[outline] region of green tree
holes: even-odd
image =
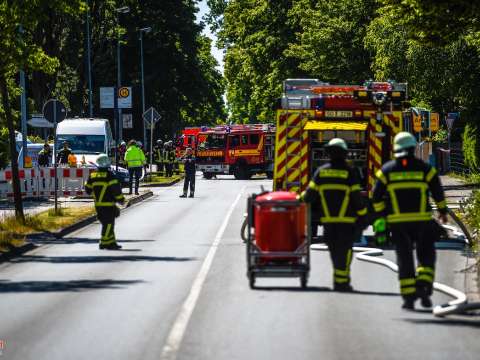
[[[33,33],[40,20],[48,16],[43,10],[50,5],[66,13],[72,13],[80,11],[84,5],[82,1],[40,0],[0,0],[0,6],[0,51],[0,95],[2,99],[3,117],[9,131],[9,143],[11,158],[14,197],[15,203],[16,217],[23,222],[25,221],[20,190],[15,135],[15,121],[11,103],[13,99],[19,92],[14,80],[17,73],[22,69],[29,71],[42,71],[51,74],[59,64],[58,60],[46,54],[40,44],[34,41]]]

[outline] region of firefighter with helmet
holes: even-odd
[[[121,249],[121,246],[117,244],[114,231],[115,218],[119,216],[120,212],[115,203],[123,203],[125,199],[122,193],[120,184],[110,169],[110,160],[107,154],[101,154],[97,159],[97,170],[91,173],[85,186],[86,192],[93,195],[95,207],[98,219],[102,225],[101,236],[99,247],[100,249],[115,250]]]
[[[330,159],[328,163],[317,169],[305,192],[300,197],[305,201],[317,205],[320,210],[320,221],[323,225],[324,233],[324,239],[328,247],[333,265],[333,286],[335,291],[348,292],[353,290],[350,284],[350,267],[352,259],[352,250],[353,244],[360,235],[359,227],[363,228],[366,224],[367,208],[363,199],[360,194],[361,187],[357,171],[346,162],[348,150],[346,142],[339,138],[334,138],[325,146]]]
[[[163,159],[164,152],[164,148],[163,141],[159,138],[156,142],[156,144],[153,149],[153,153],[154,161],[155,162],[157,166],[157,170],[162,177],[164,170],[164,157]]]
[[[430,193],[438,207],[440,221],[446,223],[447,206],[439,176],[435,168],[414,156],[417,142],[414,136],[407,132],[399,132],[394,139],[394,151],[395,159],[388,162],[376,173],[377,180],[373,190],[373,205],[377,219],[374,223],[374,229],[377,234],[377,242],[381,243],[385,242],[387,233],[386,224],[387,224],[396,248],[399,271],[400,292],[403,298],[403,308],[412,310],[416,299],[420,298],[422,307],[432,307],[430,297],[432,293],[435,273],[435,260],[436,256],[434,244],[440,235],[439,226],[432,218],[432,211],[429,201]],[[415,246],[418,263],[416,269],[413,252]]]

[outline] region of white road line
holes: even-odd
[[[191,288],[188,296],[183,304],[181,309],[170,331],[160,357],[161,360],[175,360],[192,314],[194,310],[203,286],[214,259],[218,246],[225,231],[231,216],[245,189],[245,186],[244,186],[230,207],[219,229],[199,272],[196,277]]]

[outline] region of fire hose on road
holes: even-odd
[[[433,285],[434,290],[441,292],[454,299],[445,304],[435,306],[432,311],[433,315],[440,317],[453,314],[459,314],[474,310],[480,309],[480,302],[469,303],[466,294],[461,291],[447,285],[435,281]],[[376,264],[384,266],[395,272],[398,272],[398,266],[394,261],[378,257],[384,254],[383,250],[379,248],[369,247],[354,247],[353,249],[358,260]],[[441,225],[454,236],[464,240],[467,246],[472,246],[472,238],[465,226],[452,210],[448,210],[451,216],[460,229],[449,225]],[[310,246],[310,250],[323,251],[328,251],[327,245],[314,244]],[[247,238],[245,233],[248,219],[245,217],[241,230],[241,237],[245,243]]]

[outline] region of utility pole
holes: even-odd
[[[91,49],[90,26],[90,1],[88,0],[87,3],[88,8],[86,16],[86,20],[87,42],[87,68],[88,76],[89,110],[89,117],[92,118],[93,116],[93,100],[92,81],[91,58]]]
[[[22,143],[22,150],[23,148],[22,155],[23,153],[22,160],[23,166],[25,166],[25,158],[27,155],[27,100],[25,70],[20,70],[19,74],[20,78],[20,86],[22,90],[20,99],[21,111],[21,121]],[[19,25],[18,30],[19,36],[22,37],[24,31],[22,25]]]
[[[148,33],[151,31],[151,27],[148,27],[140,29],[140,34],[139,41],[140,39],[140,44],[141,78],[141,85],[142,105],[142,116],[145,112],[145,95],[144,72],[144,61],[143,38],[143,33]],[[143,136],[143,143],[145,144],[145,148],[147,148],[147,135],[146,126],[145,122],[142,117]],[[153,128],[152,126],[152,130],[153,132]]]
[[[115,9],[117,17],[116,16],[117,24],[117,81],[117,92],[121,87],[121,48],[121,39],[119,31],[120,21],[120,14],[125,13],[129,13],[130,9],[128,6],[126,6]],[[123,127],[122,110],[119,106],[118,111],[118,139],[116,140],[121,140],[123,136]],[[118,93],[115,93],[115,96],[118,96]]]

